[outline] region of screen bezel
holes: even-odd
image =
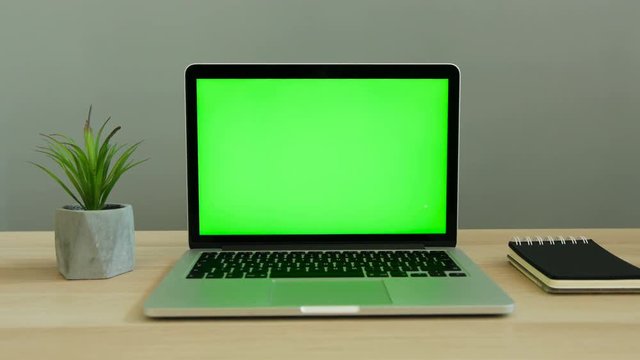
[[[185,69],[185,99],[186,121],[188,220],[188,239],[190,248],[235,248],[239,249],[284,248],[298,249],[375,248],[418,248],[426,246],[452,247],[456,245],[458,215],[458,154],[460,73],[458,67],[452,64],[192,64]],[[197,112],[196,79],[225,79],[386,79],[449,79],[448,97],[447,183],[446,214],[446,229],[444,234],[365,234],[281,235],[200,235],[199,230],[199,200],[197,142]]]

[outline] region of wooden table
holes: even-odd
[[[137,263],[135,271],[108,280],[66,281],[56,271],[53,234],[49,232],[0,232],[0,359],[165,359],[330,359],[523,358],[596,358],[601,359],[640,358],[640,295],[548,295],[508,264],[506,258],[506,243],[512,235],[585,235],[593,237],[602,245],[636,265],[640,264],[640,230],[583,230],[460,230],[459,246],[511,295],[516,304],[515,313],[504,317],[441,317],[294,319],[236,319],[150,320],[142,315],[142,305],[145,298],[187,247],[186,232],[137,232]]]

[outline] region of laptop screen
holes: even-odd
[[[449,191],[447,179],[449,82],[447,78],[215,78],[197,78],[195,82],[198,223],[200,235],[444,234],[447,229],[447,195]]]

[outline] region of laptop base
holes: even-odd
[[[469,276],[464,277],[387,278],[381,278],[260,279],[187,279],[186,275],[204,250],[189,250],[181,258],[172,270],[157,287],[144,304],[144,313],[150,317],[228,317],[251,316],[365,316],[388,315],[495,315],[512,313],[514,307],[513,302],[498,286],[459,249],[436,248],[432,250],[445,250],[456,261]]]

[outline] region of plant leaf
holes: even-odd
[[[51,153],[49,154],[54,157],[54,161],[63,169],[76,189],[79,195],[83,200],[83,205],[86,209],[87,204],[85,200],[86,198],[85,194],[86,190],[83,185],[87,182],[83,181],[86,177],[75,153],[69,149],[76,145],[61,142],[50,135],[41,134],[50,147],[39,147]]]
[[[140,141],[128,147],[120,156],[116,161],[114,165],[108,175],[103,188],[103,197],[101,201],[106,199],[117,182],[123,173],[130,169],[132,166],[126,167],[129,165],[128,160],[131,155],[143,141]],[[140,162],[146,161],[146,159]]]
[[[44,154],[58,164],[63,170],[74,187],[79,194],[82,190],[79,183],[79,177],[74,166],[60,155],[54,152],[50,152],[45,150],[36,150],[36,151]]]
[[[81,201],[78,200],[78,199],[64,183],[60,178],[48,169],[45,167],[39,164],[33,162],[29,162],[32,164],[36,166],[42,170],[46,173],[52,178],[70,195],[79,205],[84,207]]]
[[[83,132],[84,146],[80,146],[76,141],[64,135],[58,134],[41,134],[47,146],[38,146],[36,151],[42,153],[60,167],[68,179],[66,184],[61,178],[48,168],[36,163],[32,163],[46,173],[53,179],[77,202],[86,210],[102,209],[114,187],[124,173],[134,167],[148,160],[132,161],[131,156],[143,141],[130,145],[111,144],[111,140],[116,133],[121,130],[120,126],[114,127],[103,140],[102,137],[111,118],[110,116],[105,120],[96,133],[92,130],[91,123],[92,106],[90,106]]]
[[[96,143],[100,144],[100,139],[104,129],[107,124],[111,119],[111,117],[109,116],[102,125],[99,130],[96,139],[97,139]]]

